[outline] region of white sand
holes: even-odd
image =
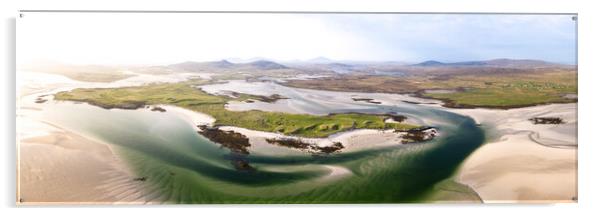
[[[153,105],[150,107],[160,107],[164,108],[167,112],[175,113],[180,116],[184,119],[188,121],[192,126],[196,128],[196,126],[201,124],[204,125],[213,124],[216,120],[212,116],[202,113],[183,108],[171,105],[165,105],[161,104],[163,105]]]
[[[489,131],[501,136],[500,140],[494,140],[484,145],[478,149],[467,158],[459,170],[456,180],[473,188],[486,203],[529,202],[541,203],[558,202],[572,202],[577,196],[577,142],[576,129],[577,125],[576,112],[576,104],[553,104],[548,105],[506,110],[472,109],[447,109],[450,111],[467,115],[485,126],[490,127]],[[528,119],[533,117],[560,117],[567,123],[558,125],[534,125]]]
[[[518,131],[529,131],[533,133],[532,137],[541,144],[557,147],[573,147],[577,145],[577,138],[576,134],[577,130],[577,104],[552,104],[547,105],[507,110],[475,109],[447,109],[447,110],[472,117],[478,123],[495,126],[495,129],[504,133],[512,133]],[[561,117],[565,123],[556,125],[552,124],[540,124],[536,125],[527,119],[535,117]]]
[[[122,203],[133,204],[152,203],[160,201],[148,198],[148,189],[143,182],[132,181],[136,176],[118,158],[107,144],[100,143],[59,128],[54,128],[45,135],[31,137],[20,140],[19,147],[19,165],[18,204],[38,204],[83,203],[96,204],[105,203],[109,204]]]

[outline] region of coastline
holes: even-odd
[[[576,157],[570,158],[571,150],[576,154],[576,142],[572,148],[570,138],[576,138],[576,134],[562,134],[569,129],[557,130],[557,125],[532,125],[527,119],[533,116],[555,115],[559,113],[556,104],[506,110],[496,110],[480,108],[472,109],[455,109],[441,108],[441,105],[423,104],[427,106],[435,106],[444,110],[472,117],[478,123],[499,132],[498,137],[489,141],[466,158],[453,179],[459,183],[472,188],[481,198],[483,202],[566,202],[571,191],[562,191],[563,194],[546,194],[546,191],[552,191],[557,188],[576,188],[576,182],[566,181],[556,181],[541,185],[551,179],[566,180],[576,175]],[[101,197],[108,201],[89,201],[95,203],[116,203],[123,202],[135,204],[155,201],[151,200],[145,201],[143,193],[132,192],[131,185],[123,185],[123,182],[142,183],[131,180],[138,177],[121,169],[111,170],[100,163],[111,163],[116,159],[109,145],[62,130],[44,133],[32,135],[23,141],[25,153],[36,151],[35,155],[43,155],[50,151],[54,158],[43,159],[52,163],[46,164],[42,161],[34,161],[49,167],[42,170],[52,170],[53,164],[61,164],[65,158],[75,161],[93,164],[81,166],[94,168],[90,170],[77,169],[76,175],[72,173],[60,174],[84,185],[93,183],[100,179],[107,180],[94,184],[103,184],[101,188],[94,188],[90,193],[99,190],[107,190],[100,195],[89,195],[85,198]],[[398,136],[390,131],[359,129],[334,134],[326,138],[300,138],[315,143],[320,146],[326,146],[336,141],[342,143],[345,147],[343,151],[400,144]],[[195,127],[199,124],[211,124],[216,121],[211,116],[175,106],[157,105],[176,113]],[[265,137],[294,137],[275,133],[250,130],[238,127],[220,126],[220,129],[235,131],[248,136],[254,145],[263,142],[276,148],[287,148],[272,145],[265,142]],[[85,151],[93,156],[86,158],[76,158],[82,155],[72,155],[72,150],[61,145],[70,145],[68,140],[79,140],[87,145],[79,147],[78,151]],[[112,156],[105,156],[104,150],[91,153],[87,143],[94,143],[94,146],[103,145],[109,148]],[[114,176],[96,176],[87,172],[109,169]],[[553,151],[544,149],[556,144],[563,147]],[[339,172],[331,167],[324,167],[329,169],[332,176]],[[576,103],[575,110],[567,109],[566,114],[576,114]],[[70,164],[64,164],[62,169],[69,171]],[[93,179],[80,179],[76,176],[92,177]],[[576,119],[567,122],[576,126]],[[150,112],[153,105],[142,110]],[[537,161],[526,157],[536,155]],[[67,185],[59,185],[58,188],[67,188]],[[117,166],[126,165],[116,161]],[[45,188],[52,188],[58,186],[50,185]],[[26,198],[25,203],[35,203],[30,201]],[[112,188],[122,188],[115,192]],[[49,147],[38,147],[42,144]],[[37,170],[29,169],[30,173]],[[67,202],[62,200],[56,203]]]
[[[482,146],[470,155],[461,165],[455,175],[455,181],[470,187],[480,196],[485,203],[526,203],[577,202],[577,177],[576,104],[551,104],[507,110],[496,110],[480,108],[472,109],[445,109],[448,111],[457,113],[471,117],[478,123],[488,127],[488,131],[497,133]],[[534,125],[527,119],[542,116],[560,116],[567,122],[557,125]]]

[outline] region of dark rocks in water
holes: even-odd
[[[424,127],[415,128],[408,130],[403,131],[401,130],[395,130],[395,132],[401,133],[402,143],[405,144],[407,143],[422,142],[426,141],[431,140],[437,136],[439,132],[435,129],[437,128],[431,127],[426,126]]]
[[[325,146],[321,147],[311,143],[304,142],[300,139],[290,138],[283,138],[279,139],[275,138],[267,139],[266,140],[268,143],[286,147],[298,149],[303,150],[307,150],[316,153],[321,153],[328,154],[336,152],[344,148],[341,142],[333,142],[333,144],[329,146]]]
[[[275,144],[281,146],[292,148],[301,149],[307,149],[309,148],[311,144],[304,142],[300,139],[288,138],[280,138],[282,139],[274,138],[269,138],[271,139],[266,139],[267,142],[271,144]]]
[[[425,141],[424,136],[425,138],[425,134],[422,132],[418,131],[414,131],[412,132],[408,131],[402,135],[402,137],[406,142],[403,143],[414,142],[418,142]]]
[[[373,100],[375,99],[367,98],[352,98],[353,101],[361,101],[374,104],[381,104],[381,102],[377,101]]]
[[[223,147],[227,148],[234,153],[242,154],[246,155],[250,154],[247,148],[251,146],[247,137],[240,133],[232,131],[223,131],[216,127],[211,127],[204,125],[199,125],[197,126],[200,130],[197,132],[212,141],[219,144]]]
[[[250,165],[248,161],[240,160],[231,160],[231,164],[233,165],[236,170],[243,171],[255,171],[255,168],[251,166]]]
[[[322,147],[316,146],[312,146],[313,149],[318,151],[322,153],[328,154],[339,151],[344,148],[344,147],[341,142],[335,142],[330,146],[326,146]]]
[[[240,133],[232,131],[223,131],[216,127],[212,127],[205,125],[198,125],[199,131],[197,132],[212,141],[230,150],[230,154],[228,158],[235,169],[239,171],[256,171],[250,164],[247,158],[249,152],[247,148],[251,146],[247,137]]]
[[[38,97],[35,102],[36,103],[44,103],[48,100],[41,97]]]
[[[257,100],[268,103],[272,103],[277,101],[281,99],[289,99],[289,98],[282,96],[278,94],[273,94],[269,96],[260,96],[262,95],[256,96]]]
[[[434,102],[419,102],[415,101],[401,100],[403,102],[411,104],[438,104]]]
[[[564,122],[561,118],[557,117],[535,117],[530,119],[529,120],[534,124],[563,124]]]
[[[142,181],[143,182],[147,180],[147,177],[139,177],[132,179],[135,181]]]
[[[161,107],[156,106],[152,108],[151,111],[166,112],[166,109],[165,109]]]
[[[370,101],[374,99],[366,98],[350,98],[354,101]]]
[[[403,100],[401,101],[406,103],[413,104],[422,104],[419,102],[405,100]]]
[[[268,96],[248,94],[244,93],[245,96],[246,95],[250,97],[251,98],[243,101],[247,103],[252,103],[256,102],[253,100],[256,100],[268,103],[272,103],[277,101],[281,99],[290,99],[286,97],[278,94],[273,94]],[[240,98],[243,94],[243,93],[236,92],[232,91],[222,91],[222,94],[226,94],[234,98]]]
[[[49,100],[44,97],[49,96],[49,94],[43,94],[45,95],[40,95],[36,98],[35,103],[44,103],[48,101]]]
[[[235,153],[231,153],[227,158],[235,169],[238,171],[245,171],[249,172],[256,171],[256,169],[250,165],[250,164],[247,158],[247,155],[243,155]]]

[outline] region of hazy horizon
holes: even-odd
[[[281,62],[302,61],[322,57],[335,61],[398,62],[416,63],[431,60],[446,62],[479,61],[502,58],[517,59],[530,59],[567,64],[576,64],[576,30],[572,15],[469,15],[419,14],[118,14],[96,13],[26,13],[24,17],[19,19],[17,29],[19,37],[17,58],[19,65],[39,60],[78,64],[132,64],[147,65],[170,64],[187,61],[216,61],[224,59],[242,59],[263,58]]]

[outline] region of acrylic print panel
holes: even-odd
[[[147,13],[23,12],[17,23],[17,88],[18,204],[88,204],[92,203],[151,204],[191,203],[196,204],[285,203],[460,203],[525,202],[546,203],[577,202],[577,117],[576,14],[425,14],[303,13]]]

